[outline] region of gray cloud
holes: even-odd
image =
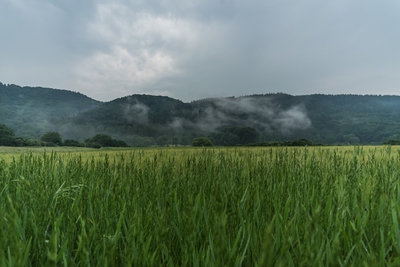
[[[238,96],[255,93],[284,92],[294,94],[325,93],[398,94],[400,55],[396,52],[400,42],[398,31],[400,4],[396,1],[376,2],[359,0],[324,2],[314,0],[304,1],[284,0],[215,1],[207,0],[137,1],[117,0],[112,2],[100,0],[81,1],[19,0],[5,0],[0,2],[0,81],[4,83],[70,89],[100,100],[108,100],[136,93],[166,95],[187,101],[208,97]]]

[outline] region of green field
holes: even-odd
[[[400,266],[400,230],[398,222],[400,211],[400,151],[398,147],[324,147],[292,148],[177,148],[119,149],[84,149],[60,148],[55,150],[40,148],[20,149],[0,147],[0,266]]]

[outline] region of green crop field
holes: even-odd
[[[96,150],[90,149],[15,149],[0,147],[0,266],[400,266],[400,230],[398,221],[400,213],[400,151],[398,147],[319,147],[297,148],[165,148]]]

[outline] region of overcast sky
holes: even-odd
[[[360,94],[400,94],[400,1],[346,0],[325,1],[317,0],[115,0],[111,1],[91,0],[0,0],[0,82],[28,86],[39,86],[78,91],[95,99],[105,101],[137,93],[170,96],[187,102],[208,97],[221,97],[282,92],[297,95],[316,93],[337,94],[347,93]]]

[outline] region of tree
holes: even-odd
[[[61,135],[57,132],[48,132],[46,133],[40,137],[40,140],[44,141],[44,142],[53,144],[58,145],[62,145],[62,140]]]
[[[313,145],[312,141],[308,140],[304,138],[299,138],[301,139],[292,142],[292,146],[311,146]]]
[[[120,140],[116,140],[111,137],[111,136],[104,134],[97,134],[92,138],[86,139],[85,142],[87,146],[97,148],[100,144],[100,147],[126,147],[128,146],[125,141]]]
[[[70,139],[66,139],[65,141],[64,139],[63,146],[81,147],[85,145],[75,140]]]
[[[197,147],[201,146],[205,147],[203,146],[213,146],[212,142],[207,138],[205,137],[202,137],[194,139],[192,145]]]
[[[156,140],[156,144],[162,146],[166,145],[168,142],[168,137],[165,135],[161,136],[159,136]]]
[[[116,140],[117,142],[117,146],[120,147],[129,147],[129,146],[125,141],[121,140]]]
[[[396,139],[389,139],[383,143],[381,144],[386,145],[400,145],[400,140]]]
[[[14,131],[10,128],[3,124],[0,124],[0,138],[7,138],[14,137]]]
[[[0,145],[5,146],[16,146],[18,145],[18,141],[16,139],[14,135],[14,131],[10,128],[3,124],[0,124]]]
[[[99,149],[100,148],[102,148],[102,145],[96,142],[89,142],[91,143],[87,143],[87,147]]]
[[[259,141],[259,137],[260,135],[258,131],[251,127],[226,127],[221,130],[221,133],[215,133],[213,134],[215,139],[218,140],[221,145],[234,145],[241,144],[243,145],[252,143],[256,143]]]
[[[118,146],[116,140],[112,139],[112,137],[108,135],[104,134],[98,134],[96,135],[90,139],[85,140],[86,143],[88,144],[95,143],[99,144],[104,147],[114,147]],[[97,145],[96,146],[97,148]]]
[[[220,143],[224,145],[233,146],[239,144],[240,144],[240,140],[239,136],[236,135],[231,133],[226,133],[221,136]]]
[[[233,132],[233,134],[237,135],[239,137],[241,145],[242,144],[244,144],[255,143],[259,141],[259,134],[254,128],[248,127],[237,127]]]

